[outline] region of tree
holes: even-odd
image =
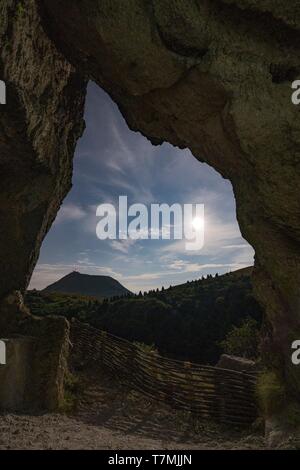
[[[256,359],[258,356],[258,348],[260,335],[259,334],[258,324],[256,320],[249,317],[244,320],[240,326],[236,326],[232,328],[226,336],[224,340],[219,343],[222,348],[226,354],[230,354],[239,356],[244,357],[250,359]]]

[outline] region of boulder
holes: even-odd
[[[253,361],[252,360],[241,357],[231,355],[223,354],[222,354],[216,366],[217,367],[225,369],[229,369],[238,371],[243,372],[253,372],[257,371],[257,364]]]

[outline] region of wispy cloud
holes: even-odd
[[[67,203],[69,204],[64,204],[59,211],[57,216],[55,220],[55,224],[64,223],[62,222],[80,220],[86,216],[86,211],[85,211],[79,206],[72,203]]]
[[[136,242],[136,240],[134,240],[127,238],[129,239],[119,240],[114,240],[110,241],[110,245],[112,249],[120,252],[125,254],[129,254],[128,253],[130,249]]]
[[[226,249],[235,249],[233,250],[247,248],[248,250],[249,246],[248,244],[234,244],[232,245],[226,245],[221,247],[221,248]]]

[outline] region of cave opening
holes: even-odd
[[[73,186],[63,203],[54,223],[42,245],[40,257],[31,280],[30,288],[42,289],[72,271],[94,274],[111,275],[135,293],[182,283],[203,276],[220,274],[253,265],[253,248],[242,238],[236,218],[234,196],[230,182],[224,179],[211,167],[196,160],[189,150],[176,148],[166,143],[155,147],[141,133],[130,131],[114,101],[99,87],[90,81],[88,88],[85,113],[86,129],[77,146],[74,159]],[[183,240],[99,240],[96,236],[97,217],[96,210],[98,204],[108,203],[117,204],[118,197],[126,195],[129,203],[154,204],[203,204],[205,221],[204,244],[202,250],[187,252]]]
[[[235,201],[231,183],[210,166],[197,160],[189,150],[177,148],[167,143],[155,146],[140,133],[131,131],[119,110],[108,94],[91,81],[88,87],[85,112],[86,130],[77,145],[74,159],[73,186],[63,203],[51,228],[42,245],[40,256],[32,277],[25,300],[33,314],[62,314],[70,321],[73,317],[128,340],[156,347],[161,354],[181,360],[187,360],[215,365],[224,349],[221,343],[233,328],[244,324],[256,335],[261,323],[261,310],[253,296],[250,276],[253,264],[253,248],[242,238],[236,217]],[[148,236],[153,227],[147,225],[147,236],[137,239],[123,237],[120,228],[129,218],[130,208],[144,206],[151,216],[153,206],[182,207],[193,205],[191,223],[196,233],[203,230],[204,241],[200,248],[189,251],[184,229],[182,238],[163,237],[164,226],[154,237]],[[118,236],[100,240],[97,236],[99,204],[107,206],[117,214]],[[125,291],[101,294],[87,286],[93,277],[108,277],[121,285]],[[97,299],[95,305],[89,299],[88,306],[63,294],[68,294]],[[122,302],[130,293],[136,297],[138,303],[125,304],[125,315]],[[172,233],[176,231],[175,211],[169,218]],[[120,212],[120,200],[126,198],[126,216]],[[194,206],[202,206],[202,215],[195,216]],[[232,272],[242,273],[228,280],[223,276]],[[249,353],[251,357],[257,353],[256,344]],[[205,280],[216,280],[211,286],[205,284]],[[44,297],[34,293],[45,289]],[[146,300],[140,313],[140,299]],[[165,295],[173,289],[171,296]],[[207,330],[212,332],[207,338]],[[182,285],[184,292],[179,294]],[[63,297],[55,296],[61,292]]]

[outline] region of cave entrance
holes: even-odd
[[[184,341],[177,334],[165,347],[163,338],[167,335],[161,323],[162,318],[169,322],[164,307],[161,312],[158,300],[164,302],[161,292],[169,290],[169,286],[178,286],[227,273],[245,268],[253,264],[253,249],[241,236],[235,214],[235,202],[231,184],[206,164],[198,162],[188,150],[182,150],[167,144],[155,146],[139,133],[130,130],[114,102],[103,90],[91,82],[88,88],[85,114],[86,130],[77,147],[74,161],[73,188],[66,198],[49,233],[44,241],[39,260],[31,280],[30,289],[43,289],[50,285],[52,291],[70,288],[58,286],[56,282],[63,278],[65,282],[78,284],[88,282],[79,275],[109,276],[140,298],[145,296],[148,306],[146,310],[160,312],[160,317],[154,326],[145,313],[143,321],[137,324],[134,312],[128,327],[118,322],[113,326],[103,318],[103,322],[96,322],[96,326],[107,329],[116,335],[151,344],[159,344],[161,352],[182,359],[215,363],[221,350],[216,341],[224,339],[224,332],[218,333],[210,346],[205,342],[203,324],[195,320],[197,311],[214,311],[211,315],[213,327],[217,332],[223,330],[216,325],[223,322],[217,315],[227,315],[224,331],[256,312],[249,282],[242,286],[242,300],[237,299],[240,294],[230,293],[231,285],[225,283],[213,293],[206,293],[203,299],[197,290],[178,307],[178,301],[173,299],[166,301],[166,308],[176,312],[177,318],[173,326],[177,332],[183,329],[182,321],[189,324]],[[129,204],[142,204],[148,207],[153,203],[166,204],[204,204],[205,225],[203,249],[196,251],[187,251],[184,240],[145,239],[139,240],[117,238],[101,240],[96,237],[97,218],[96,211],[99,204],[118,205],[118,199],[126,195]],[[68,311],[57,301],[58,311],[65,311],[67,317],[73,315],[74,305]],[[80,294],[98,294],[93,291],[86,291],[83,285]],[[122,295],[117,289],[115,295],[108,293],[106,299]],[[230,313],[225,313],[224,302],[230,306]],[[152,331],[151,335],[145,333],[148,329]],[[84,313],[80,319],[86,320]]]
[[[206,164],[198,162],[188,150],[182,150],[165,143],[160,146],[154,146],[142,135],[130,130],[115,104],[105,92],[93,83],[89,83],[85,113],[86,129],[77,146],[74,160],[73,187],[65,199],[53,225],[43,243],[39,260],[31,281],[30,288],[41,289],[73,270],[94,274],[112,275],[132,291],[136,292],[178,284],[209,274],[222,273],[253,265],[253,249],[241,236],[235,213],[235,202],[231,184]],[[110,203],[117,205],[118,197],[126,194],[129,204],[142,203],[148,207],[152,203],[204,204],[205,216],[205,242],[202,250],[187,252],[181,240],[99,240],[96,236],[96,209],[99,204]]]

